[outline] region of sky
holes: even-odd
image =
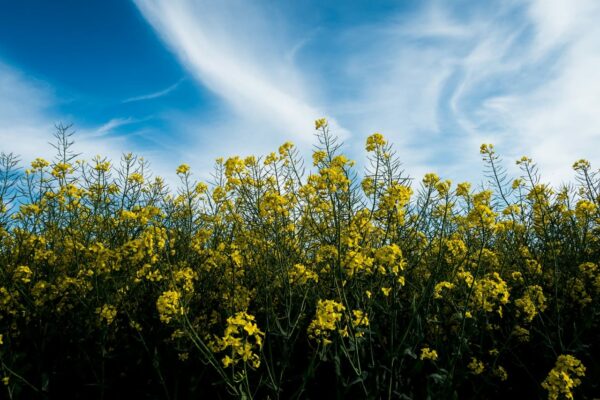
[[[87,159],[99,154],[116,161],[123,152],[135,152],[150,161],[153,172],[173,182],[177,165],[188,162],[199,179],[209,178],[215,158],[266,154],[291,140],[308,159],[314,143],[314,119],[327,117],[332,132],[344,141],[343,151],[361,166],[365,160],[364,144],[367,136],[378,131],[393,143],[407,173],[419,180],[428,171],[456,181],[482,181],[482,166],[479,145],[492,142],[511,173],[519,174],[513,162],[525,154],[537,161],[545,180],[557,184],[573,180],[572,162],[586,157],[596,169],[600,163],[600,28],[600,2],[593,0],[450,1],[432,0],[330,1],[254,0],[87,0],[0,0],[0,151],[18,153],[25,163],[39,156],[50,157],[54,124],[74,124],[76,148]]]

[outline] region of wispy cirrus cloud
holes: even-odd
[[[128,103],[156,99],[167,95],[176,90],[186,78],[182,78],[170,86],[169,86],[161,90],[146,94],[138,96],[131,97],[124,100],[123,99],[123,103]]]
[[[71,130],[75,132],[74,151],[81,154],[82,158],[89,159],[99,154],[117,162],[123,154],[129,152],[140,153],[140,141],[132,141],[127,137],[116,135],[107,135],[121,127],[138,121],[132,118],[114,118],[101,125],[86,124],[85,120],[69,121],[56,110],[56,104],[60,102],[50,85],[30,77],[16,69],[0,61],[0,152],[13,153],[20,157],[24,166],[37,157],[52,159],[55,155],[49,143],[53,142],[53,134],[58,123],[76,123]],[[172,184],[176,184],[177,180],[174,172],[175,162],[166,155],[154,150],[143,154],[151,163],[151,168],[155,173],[164,177]]]
[[[589,150],[598,144],[600,119],[592,110],[598,108],[597,84],[600,35],[593,21],[600,19],[600,12],[593,1],[548,1],[471,3],[465,13],[464,6],[429,0],[416,9],[378,16],[368,22],[333,27],[312,26],[304,36],[297,34],[300,17],[277,8],[268,15],[266,3],[234,1],[212,2],[182,0],[135,0],[137,7],[196,80],[230,106],[211,119],[180,116],[177,123],[196,136],[197,147],[184,150],[204,160],[241,151],[263,153],[287,138],[306,143],[311,141],[310,127],[315,117],[326,113],[335,120],[334,130],[347,138],[351,154],[359,158],[365,136],[379,130],[395,142],[408,170],[418,177],[430,169],[454,178],[481,180],[478,147],[483,142],[494,142],[509,161],[524,153],[535,157],[550,180],[557,181],[570,176],[571,158],[587,157],[597,162]],[[568,132],[570,140],[566,146],[561,145]]]
[[[115,118],[111,119],[98,127],[91,129],[87,137],[98,137],[112,132],[117,128],[135,123],[137,120],[131,117],[125,118]]]
[[[313,141],[312,121],[319,116],[329,116],[334,132],[347,139],[346,152],[361,161],[364,138],[378,130],[395,143],[408,171],[417,178],[430,169],[453,179],[481,180],[481,161],[477,150],[482,142],[494,142],[509,163],[526,153],[538,161],[547,179],[558,182],[573,176],[569,166],[575,158],[588,157],[596,166],[600,161],[594,149],[600,147],[600,30],[595,22],[600,19],[600,4],[592,0],[549,0],[470,2],[451,3],[433,0],[409,7],[388,8],[383,12],[334,21],[330,15],[339,16],[346,5],[340,2],[320,9],[336,11],[313,18],[311,7],[289,7],[265,1],[224,0],[220,2],[181,0],[133,0],[142,15],[188,72],[199,88],[198,104],[177,111],[170,101],[181,80],[161,90],[126,99],[105,113],[94,111],[94,123],[81,116],[75,122],[80,133],[79,146],[88,146],[90,151],[116,155],[122,150],[138,150],[158,160],[159,170],[170,171],[178,161],[190,162],[202,176],[207,176],[215,157],[236,154],[264,154],[288,139],[297,142],[307,155]],[[2,63],[0,70],[0,137],[4,146],[23,154],[42,154],[55,121],[60,120],[52,88]],[[131,104],[160,98],[158,112],[148,115],[140,111],[146,104]]]
[[[270,142],[279,138],[284,131],[286,137],[305,145],[312,142],[311,127],[314,119],[323,115],[326,111],[312,101],[302,74],[292,62],[291,56],[303,40],[290,37],[284,28],[288,20],[277,20],[284,17],[276,12],[268,13],[261,3],[251,3],[242,1],[200,2],[185,0],[134,0],[140,11],[195,79],[225,101],[235,119],[244,121],[245,130],[259,129],[269,133]],[[335,118],[331,118],[340,134],[346,134],[344,130],[335,123]],[[237,135],[229,130],[228,134]]]
[[[352,98],[333,104],[334,113],[344,124],[365,133],[380,130],[397,143],[408,170],[418,176],[431,169],[452,178],[478,180],[482,178],[478,148],[481,143],[495,143],[507,161],[507,167],[516,173],[513,160],[524,154],[531,156],[538,162],[546,179],[556,183],[572,178],[571,164],[576,158],[587,157],[596,165],[600,163],[599,154],[592,149],[600,148],[600,113],[594,112],[600,108],[600,30],[595,22],[600,19],[600,3],[589,1],[536,0],[529,2],[495,2],[473,5],[467,13],[443,2],[429,2],[421,9],[369,25],[352,28],[342,35],[341,44],[349,49],[340,63],[343,76],[349,81],[358,82]]]

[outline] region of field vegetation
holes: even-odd
[[[306,165],[290,142],[264,157],[217,159],[211,182],[198,182],[188,164],[178,166],[179,187],[171,190],[160,177],[152,177],[145,159],[128,153],[114,163],[100,156],[86,162],[74,153],[70,128],[57,126],[54,160],[37,159],[24,169],[14,154],[2,154],[0,162],[0,399],[60,398],[117,399],[254,398],[258,399],[383,398],[416,399],[512,398],[591,399],[600,395],[600,176],[585,159],[574,163],[574,183],[559,188],[545,184],[533,161],[525,156],[517,161],[521,174],[512,178],[492,145],[482,145],[480,150],[488,182],[484,187],[452,183],[431,173],[420,180],[407,177],[391,144],[380,134],[372,134],[366,141],[367,168],[359,173],[323,120],[318,119],[313,157]]]

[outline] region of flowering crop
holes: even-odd
[[[366,139],[367,168],[360,175],[329,130],[326,118],[315,121],[317,145],[308,172],[294,145],[288,142],[266,157],[216,159],[213,182],[198,182],[188,163],[175,169],[181,185],[170,190],[161,178],[149,175],[147,161],[128,153],[117,163],[98,156],[87,162],[73,154],[69,129],[58,126],[55,160],[35,159],[24,172],[13,154],[0,155],[0,398],[110,398],[114,397],[311,398],[330,396],[353,398],[540,398],[592,398],[600,393],[600,346],[600,176],[585,159],[575,162],[576,182],[556,189],[543,182],[533,161],[525,156],[517,162],[522,174],[510,179],[493,145],[485,144],[480,149],[489,183],[475,190],[467,181],[456,185],[430,172],[420,182],[404,175],[393,147],[379,132]]]

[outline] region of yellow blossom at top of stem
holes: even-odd
[[[584,159],[580,159],[573,164],[572,168],[575,170],[589,170],[591,167],[591,165],[589,161]]]
[[[523,184],[523,180],[519,178],[518,178],[513,181],[511,187],[513,188],[511,189],[516,189],[522,186]]]
[[[31,167],[35,170],[40,170],[50,165],[50,163],[46,160],[42,158],[36,158],[35,160],[31,162]]]
[[[468,182],[463,182],[458,184],[456,190],[456,194],[457,196],[468,197],[468,196],[470,192],[471,184]]]
[[[107,172],[110,170],[111,166],[110,162],[106,161],[100,161],[98,160],[95,165],[94,168],[96,171],[101,172]]]
[[[137,172],[133,172],[135,173],[130,174],[127,179],[130,182],[138,184],[142,184],[144,183],[144,179],[143,175]]]
[[[370,323],[367,313],[361,310],[353,310],[352,313],[353,318],[352,321],[352,327],[354,330],[354,338],[364,337],[364,330],[369,327]]]
[[[516,161],[516,164],[519,165],[526,164],[524,165],[531,164],[533,160],[530,158],[526,156],[522,156],[519,160]]]
[[[387,142],[382,134],[378,133],[374,133],[367,138],[365,147],[367,152],[372,152],[379,148],[380,149],[384,147],[387,143]]]
[[[328,122],[327,122],[326,118],[320,118],[316,120],[315,121],[315,129],[318,130],[327,126]]]
[[[286,142],[279,147],[278,151],[281,157],[284,157],[288,155],[290,151],[294,146],[294,144],[293,143],[288,141],[289,142]]]
[[[485,143],[480,146],[480,154],[487,154],[491,155],[494,154],[494,148],[493,144],[485,144]]]
[[[190,170],[190,166],[187,164],[182,164],[176,169],[176,173],[182,175],[183,175],[189,172]]]
[[[430,186],[432,187],[437,184],[440,180],[439,176],[437,174],[433,173],[428,173],[424,176],[423,180],[423,184],[428,187]]]

